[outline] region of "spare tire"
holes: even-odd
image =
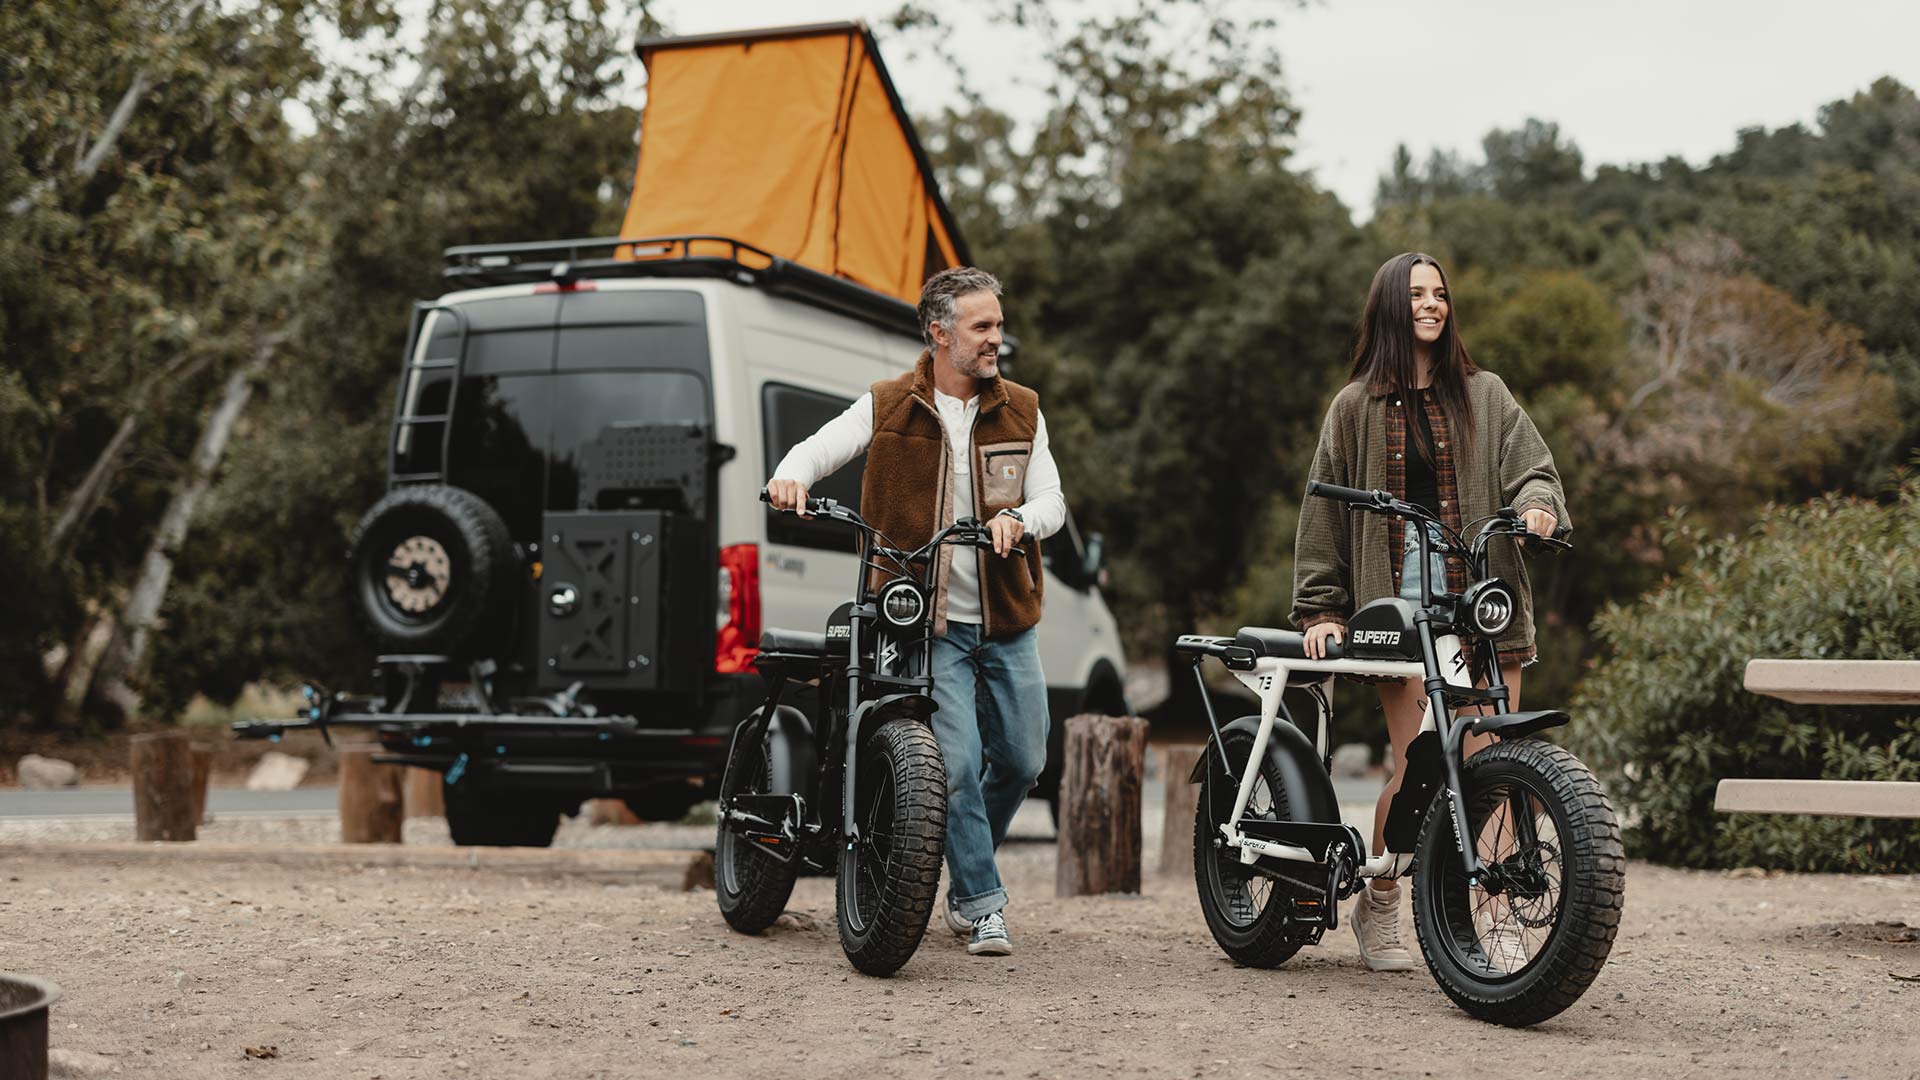
[[[366,512],[354,531],[350,554],[353,607],[364,630],[379,652],[472,656],[502,640],[513,616],[512,598],[518,582],[519,557],[503,520],[491,506],[472,492],[446,485],[432,484],[396,487]]]

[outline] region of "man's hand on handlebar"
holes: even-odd
[[[772,479],[766,485],[769,503],[778,510],[791,511],[803,517],[811,516],[807,510],[808,491],[805,486],[794,480]]]
[[[992,518],[987,524],[987,529],[992,534],[994,552],[1003,558],[1007,556],[1024,535],[1024,523],[1007,514],[1001,514]]]
[[[1304,652],[1309,659],[1316,660],[1324,659],[1327,654],[1327,642],[1331,641],[1336,643],[1344,641],[1346,630],[1340,623],[1328,621],[1320,623],[1308,628],[1304,633]]]

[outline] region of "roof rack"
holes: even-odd
[[[702,277],[726,279],[846,315],[885,329],[917,337],[921,334],[913,305],[840,277],[831,276],[732,238],[712,235],[678,235],[641,238],[608,237],[462,246],[445,248],[443,277],[460,288],[529,283],[568,283],[585,279],[656,277]]]

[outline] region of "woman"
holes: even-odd
[[[1550,451],[1498,376],[1476,368],[1462,342],[1443,270],[1431,256],[1407,252],[1384,263],[1374,276],[1361,321],[1349,381],[1329,407],[1312,468],[1312,479],[1345,486],[1386,491],[1424,507],[1454,530],[1503,506],[1518,508],[1531,532],[1545,536],[1568,524],[1561,484]],[[1433,559],[1428,567],[1419,566],[1416,530],[1397,518],[1357,514],[1328,499],[1307,498],[1301,512],[1296,542],[1294,622],[1304,630],[1307,656],[1323,658],[1330,642],[1344,641],[1348,616],[1366,603],[1394,594],[1418,601],[1426,576],[1457,593],[1467,584],[1460,560]],[[1414,961],[1400,934],[1398,882],[1376,878],[1356,901],[1352,920],[1364,962],[1372,970],[1406,970]],[[1525,571],[1512,545],[1501,543],[1491,549],[1490,570],[1516,586],[1520,610],[1498,645],[1501,668],[1514,708],[1518,708],[1522,667],[1535,658],[1531,598]],[[1405,763],[1408,746],[1420,728],[1425,702],[1423,686],[1410,680],[1379,685],[1395,760]],[[1373,850],[1385,851],[1384,824],[1405,771],[1399,770],[1376,806]],[[1463,752],[1470,755],[1491,740],[1469,735]]]

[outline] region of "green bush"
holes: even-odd
[[[1920,659],[1920,480],[1906,479],[1890,505],[1833,497],[1790,508],[1770,508],[1745,535],[1708,539],[1677,522],[1676,542],[1690,552],[1686,570],[1629,606],[1611,605],[1594,623],[1608,653],[1582,685],[1572,740],[1592,764],[1604,771],[1626,814],[1629,852],[1662,862],[1701,867],[1760,865],[1808,871],[1920,871],[1920,823],[1899,820],[1716,813],[1712,804],[1717,781],[1734,777],[1920,780],[1920,708],[1798,706],[1746,692],[1743,671],[1749,658]]]

